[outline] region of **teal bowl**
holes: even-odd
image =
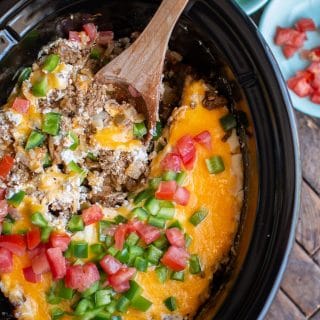
[[[236,0],[236,1],[245,12],[249,15],[254,13],[260,9],[262,7],[269,1],[267,0]]]

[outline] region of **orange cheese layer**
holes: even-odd
[[[192,82],[184,91],[183,107],[175,113],[173,122],[170,128],[168,145],[153,161],[151,167],[151,176],[161,176],[160,162],[166,153],[170,151],[180,137],[186,134],[196,135],[204,130],[210,131],[212,138],[212,152],[197,144],[197,159],[193,170],[188,172],[185,187],[190,191],[191,197],[187,207],[177,206],[175,218],[179,220],[187,233],[191,236],[193,240],[189,250],[191,254],[198,254],[200,258],[204,272],[201,276],[186,273],[185,281],[181,282],[169,280],[163,284],[159,282],[154,271],[149,271],[145,273],[138,273],[136,280],[144,289],[143,296],[153,302],[152,307],[145,313],[130,309],[123,318],[127,320],[148,319],[161,319],[161,314],[170,314],[163,302],[166,298],[173,296],[177,298],[178,309],[172,314],[193,315],[201,304],[206,299],[211,278],[215,270],[230,251],[237,228],[241,202],[234,193],[237,180],[231,168],[231,154],[230,145],[221,140],[225,133],[219,123],[219,119],[228,112],[225,108],[210,111],[204,108],[201,103],[205,92],[205,86],[202,81]],[[14,257],[14,270],[12,274],[2,275],[1,279],[6,292],[10,292],[19,285],[22,289],[24,295],[30,299],[36,309],[33,316],[22,316],[21,319],[50,320],[49,311],[51,307],[46,303],[45,294],[50,287],[51,275],[46,275],[43,282],[38,284],[32,284],[25,281],[22,272],[22,268],[30,265],[29,257],[25,256],[21,258]],[[17,230],[30,228],[30,214],[36,211],[41,211],[41,206],[35,205],[31,199],[26,198],[19,209],[22,216],[20,221],[16,225]],[[209,174],[204,160],[214,155],[222,156],[225,166],[225,171],[216,175]],[[207,208],[209,213],[207,217],[202,223],[195,227],[188,221],[189,217],[201,207]],[[189,106],[191,101],[196,102],[193,110]],[[100,138],[96,137],[100,142],[104,141],[104,132]],[[126,212],[125,208],[120,208],[122,215]],[[64,309],[68,307],[65,305],[60,306]]]
[[[186,134],[195,135],[206,129],[211,133],[213,150],[209,151],[198,145],[197,150],[197,159],[193,170],[188,172],[187,182],[185,186],[191,193],[191,197],[189,203],[186,207],[178,206],[175,217],[180,221],[186,232],[194,239],[189,249],[191,254],[198,254],[204,270],[204,276],[187,274],[184,282],[169,280],[162,285],[154,272],[139,273],[137,280],[144,288],[143,295],[152,301],[153,305],[146,314],[130,309],[124,319],[128,320],[143,319],[161,319],[161,314],[171,314],[162,302],[171,295],[177,298],[178,310],[172,314],[190,315],[194,314],[202,302],[206,299],[212,275],[221,262],[229,254],[238,225],[238,218],[241,204],[233,193],[236,183],[236,179],[231,169],[231,153],[229,144],[220,140],[225,134],[218,120],[227,113],[227,109],[218,109],[210,111],[204,108],[201,103],[204,96],[205,88],[203,83],[199,81],[191,84],[186,88],[182,105],[189,105],[191,100],[197,102],[194,110],[189,107],[179,110],[176,118],[170,128],[169,144],[163,152],[159,154],[152,164],[152,176],[160,175],[159,164],[164,154],[169,151],[170,147],[174,146],[179,138]],[[216,154],[222,156],[225,166],[225,171],[217,175],[209,175],[204,159]],[[200,207],[206,207],[209,213],[206,219],[195,228],[187,219]]]

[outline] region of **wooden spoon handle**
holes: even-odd
[[[139,91],[143,94],[149,92],[153,89],[156,83],[160,84],[165,55],[169,39],[175,24],[189,0],[163,0],[158,10],[146,28],[135,42],[122,54],[117,57],[98,72],[97,77],[106,78],[122,78],[133,85]]]

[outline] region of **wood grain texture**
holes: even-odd
[[[306,318],[290,299],[288,298],[284,292],[280,289],[270,309],[268,314],[265,319],[268,320],[275,320],[273,319],[282,320],[295,320],[306,319]]]
[[[313,256],[313,260],[320,266],[320,248]]]
[[[312,320],[320,320],[320,309],[309,319]]]
[[[303,176],[317,193],[320,194],[320,163],[319,159],[320,149],[320,128],[313,119],[300,113],[297,113],[297,119],[299,132],[301,152],[302,162],[302,170]]]
[[[320,299],[320,268],[302,248],[296,243],[294,246],[281,287],[283,289],[296,305],[298,305],[306,316],[310,316],[318,310]]]
[[[318,195],[313,191],[307,183],[303,182],[302,186],[301,205],[300,216],[297,228],[296,238],[299,242],[305,249],[311,255],[315,253],[320,247],[320,199]]]

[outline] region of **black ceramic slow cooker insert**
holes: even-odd
[[[244,153],[246,162],[245,171],[245,203],[239,239],[238,253],[229,273],[225,273],[207,303],[201,307],[198,318],[231,320],[242,319],[262,319],[266,313],[278,288],[293,241],[299,205],[300,179],[299,153],[294,118],[285,83],[269,49],[254,24],[232,1],[210,0],[191,0],[175,29],[169,46],[183,54],[186,61],[204,73],[219,69],[226,75],[229,81],[224,93],[235,98],[237,104],[247,115],[252,135],[246,142]],[[19,68],[30,65],[35,59],[38,51],[42,46],[60,36],[65,36],[67,29],[75,26],[68,25],[66,17],[78,12],[78,23],[84,22],[93,15],[102,14],[95,19],[101,30],[114,30],[116,38],[128,35],[133,31],[143,29],[159,5],[159,1],[145,0],[10,0],[2,0],[0,6],[0,101],[3,104],[13,86],[13,76]],[[1,297],[0,307],[1,319],[13,319],[10,305]]]

